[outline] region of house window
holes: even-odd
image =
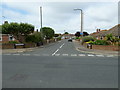
[[[14,40],[13,36],[9,36],[9,41],[13,41]]]

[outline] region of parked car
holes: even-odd
[[[72,42],[72,39],[68,39],[68,42]]]

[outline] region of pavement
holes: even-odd
[[[113,51],[103,50],[89,49],[85,47],[82,45],[81,44],[79,41],[74,41],[74,46],[75,44],[76,50],[77,50],[81,52],[93,54],[97,54],[108,55],[120,56],[120,55],[119,51]]]

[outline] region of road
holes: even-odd
[[[42,48],[38,48],[35,50],[31,52],[21,53],[8,54],[4,54],[2,57],[3,72],[3,88],[117,88],[118,86],[118,57],[107,56],[103,55],[99,55],[83,53],[79,51],[76,50],[73,42],[67,42],[67,40],[63,40],[58,42],[47,45]]]

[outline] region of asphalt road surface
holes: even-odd
[[[2,55],[3,75],[3,88],[118,88],[118,57],[112,56],[99,55],[83,53],[75,49],[74,44],[73,42],[67,42],[67,40],[63,40],[63,41],[58,42],[47,45],[42,48],[38,48],[34,51],[30,52],[22,53],[6,54]]]

